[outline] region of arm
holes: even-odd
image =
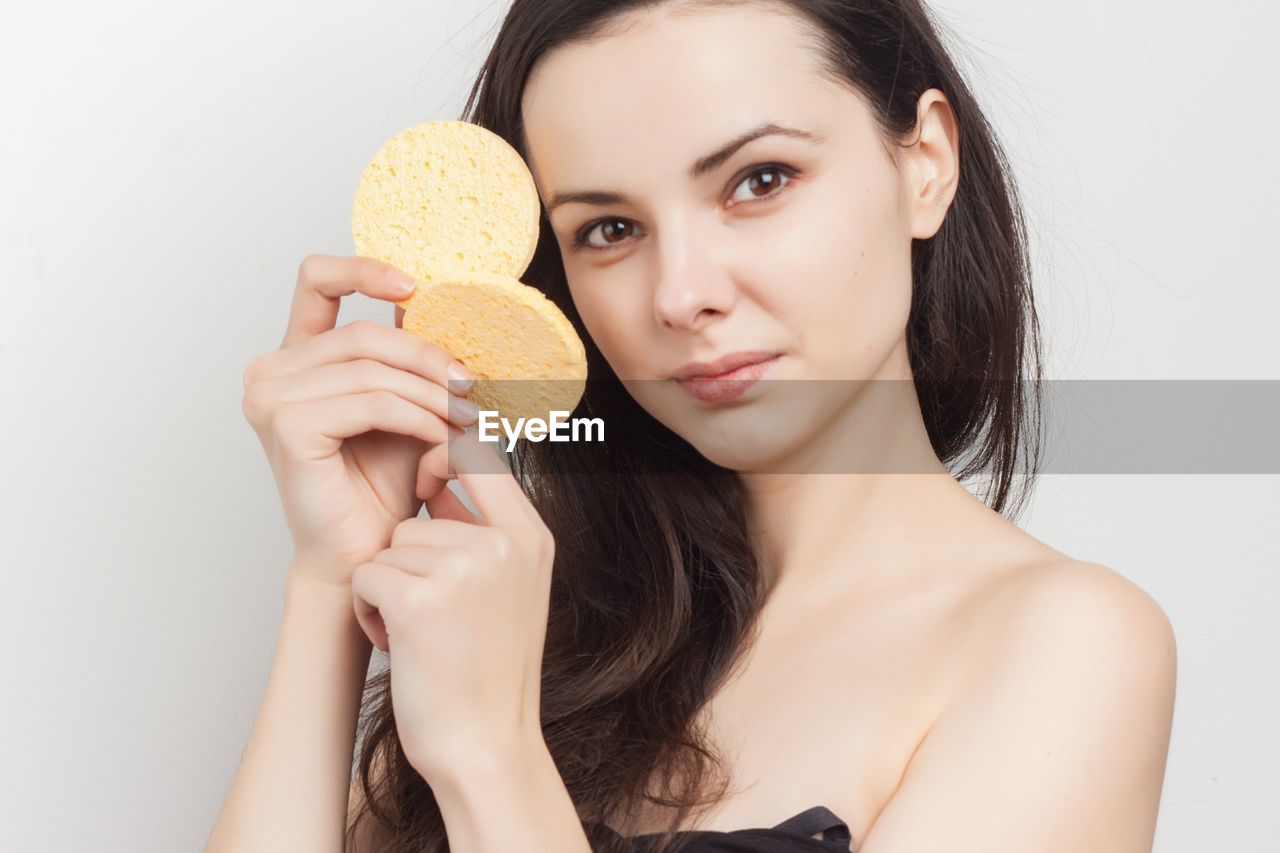
[[[1003,590],[978,617],[991,625],[970,677],[918,746],[897,791],[870,828],[861,853],[900,853],[924,849],[936,853],[1080,853],[1149,853],[1152,845],[1171,728],[1176,673],[1175,640],[1168,619],[1157,603],[1130,581],[1102,566],[1078,563],[1023,577]]]
[[[540,853],[551,849],[561,853],[591,853],[591,848],[577,812],[544,741],[539,737],[532,737],[528,743],[472,754],[464,766],[460,765],[448,777],[430,781],[446,827],[450,850],[459,853]]]
[[[283,619],[263,702],[238,770],[205,848],[206,853],[300,850],[343,853],[350,777],[358,712],[372,647],[356,620],[349,594],[342,587],[297,577],[291,569],[286,585]]]

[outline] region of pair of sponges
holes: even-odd
[[[569,320],[545,294],[518,281],[533,257],[539,234],[540,202],[532,174],[518,152],[500,136],[474,123],[439,119],[415,125],[395,135],[378,150],[359,181],[352,209],[352,231],[357,255],[380,259],[414,276],[417,290],[398,304],[405,309],[403,328],[440,346],[478,377],[468,396],[482,409],[498,411],[503,418],[550,418],[550,411],[573,411],[586,387],[585,348]]]

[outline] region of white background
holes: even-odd
[[[174,852],[203,846],[255,717],[275,644],[290,544],[269,468],[240,408],[242,370],[253,356],[279,345],[299,261],[308,253],[352,254],[349,205],[361,169],[385,139],[419,120],[456,116],[506,3],[442,0],[365,4],[230,0],[212,4],[124,1],[110,4],[8,3],[0,23],[0,286],[0,499],[2,720],[0,741],[0,850]],[[1280,189],[1272,147],[1280,134],[1273,35],[1280,17],[1269,4],[1107,0],[956,0],[933,7],[963,38],[962,63],[1009,149],[1026,194],[1052,378],[1280,378],[1274,238]],[[1180,654],[1178,700],[1156,846],[1163,853],[1280,850],[1280,727],[1275,655],[1280,646],[1276,476],[1074,476],[1046,477],[1024,526],[1065,553],[1111,566],[1151,592],[1174,621]],[[339,321],[365,316],[389,322],[390,307],[356,296]]]

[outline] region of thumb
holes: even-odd
[[[429,516],[433,518],[444,518],[471,523],[481,523],[481,518],[470,511],[447,485],[450,479],[456,478],[456,473],[449,469],[447,456],[449,443],[445,442],[435,446],[420,458],[415,494],[425,502]]]

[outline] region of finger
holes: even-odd
[[[438,384],[458,396],[463,396],[473,386],[450,377],[450,367],[459,362],[437,344],[407,332],[368,320],[357,320],[322,335],[315,336],[294,346],[266,354],[258,375],[263,379],[295,374],[328,363],[337,363],[366,358],[417,374]]]
[[[471,511],[458,497],[452,490],[445,488],[430,499],[424,499],[429,516],[433,519],[449,519],[475,525],[482,524],[483,519]]]
[[[478,570],[477,554],[484,553],[477,545],[477,537],[490,531],[486,528],[470,525],[461,525],[470,532],[461,535],[455,534],[444,538],[458,540],[447,545],[428,544],[401,546],[382,551],[374,558],[377,563],[392,567],[410,577],[431,582],[432,586],[454,579],[465,578]],[[383,621],[392,624],[396,621],[398,612],[403,609],[404,601],[400,599],[391,603],[392,612],[383,611]],[[414,595],[421,594],[427,588],[420,585],[415,588]]]
[[[394,326],[397,328],[403,328],[403,319],[406,312],[398,303],[394,308]]]
[[[425,519],[413,518],[400,522],[393,530],[390,547],[377,554],[374,559],[393,565],[400,565],[396,561],[396,553],[403,548],[411,549],[415,547],[457,548],[472,545],[483,531],[476,525],[452,519]]]
[[[436,415],[388,391],[376,390],[356,394],[281,405],[275,412],[276,446],[286,448],[298,459],[313,460],[327,458],[337,453],[344,439],[376,429],[398,434],[414,436],[433,444],[445,443],[450,436],[461,432]]]
[[[394,368],[374,359],[359,358],[352,361],[323,364],[300,373],[276,377],[262,381],[252,392],[254,405],[265,410],[270,402],[275,405],[348,395],[377,390],[388,391],[461,427],[469,425],[475,419],[465,416],[458,398],[439,385],[411,372]]]
[[[389,628],[384,614],[389,614],[397,601],[403,600],[403,591],[410,576],[399,569],[378,562],[366,562],[357,566],[351,578],[353,608],[359,624],[374,645],[385,652],[389,651]]]
[[[360,257],[346,257],[312,254],[303,259],[300,265],[288,323],[281,348],[287,348],[334,328],[339,311],[341,297],[358,291],[372,297],[388,300],[403,300],[414,291],[411,285],[408,289],[397,286],[398,277],[403,276],[413,282],[412,278],[388,264],[372,258]]]
[[[477,430],[471,430],[450,439],[441,453],[446,456],[447,467],[452,470],[470,498],[484,518],[484,523],[530,533],[541,521],[515,478],[494,449],[479,440]],[[437,467],[435,471],[439,475],[446,474]],[[440,450],[434,447],[429,453]]]
[[[437,445],[420,457],[415,488],[415,496],[424,501],[431,519],[450,519],[472,524],[482,524],[482,519],[470,510],[447,485],[451,478],[445,470],[446,466],[443,461],[437,462],[434,454],[442,460],[447,452],[447,444]]]

